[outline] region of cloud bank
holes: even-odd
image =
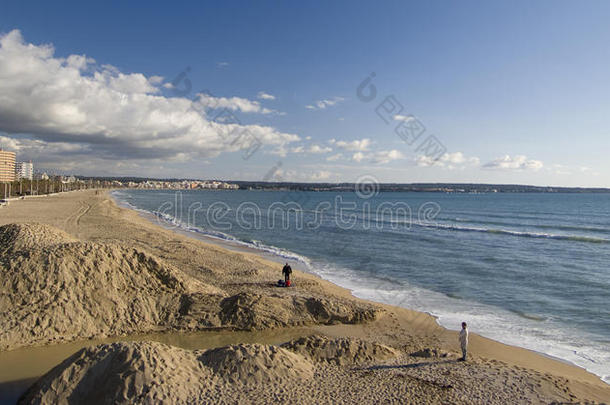
[[[0,131],[10,134],[12,139],[21,134],[26,134],[28,139],[15,140],[15,149],[33,154],[36,150],[48,153],[62,152],[65,148],[87,154],[83,158],[112,160],[145,159],[181,160],[192,158],[216,156],[223,152],[236,151],[250,146],[236,141],[236,135],[246,132],[264,145],[284,145],[301,139],[296,135],[281,132],[269,126],[246,125],[233,121],[212,120],[210,108],[249,113],[270,114],[274,111],[262,107],[259,102],[236,97],[227,98],[199,95],[194,101],[183,97],[167,97],[162,94],[163,78],[156,76],[147,77],[140,73],[123,73],[113,66],[96,64],[95,59],[82,55],[71,55],[65,58],[55,56],[53,45],[37,45],[25,42],[19,30],[0,36]]]
[[[504,156],[496,159],[483,165],[483,168],[489,169],[502,170],[539,170],[543,167],[543,163],[538,160],[529,159],[523,155],[517,155],[512,158],[509,154]]]

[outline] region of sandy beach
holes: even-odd
[[[134,211],[117,206],[105,191],[79,191],[47,197],[14,201],[0,209],[0,242],[2,279],[0,295],[2,330],[0,337],[0,392],[18,379],[30,384],[43,375],[21,399],[21,403],[52,403],[63,400],[97,402],[139,403],[164,401],[180,403],[313,403],[610,403],[610,386],[585,370],[544,355],[484,338],[471,331],[468,362],[459,362],[457,332],[441,328],[431,315],[354,298],[349,291],[296,268],[294,288],[278,288],[273,285],[281,276],[281,265],[253,253],[235,251],[165,229]],[[51,371],[48,363],[25,362],[32,365],[12,373],[8,370],[33,351],[43,358],[45,349],[73,355]],[[179,336],[214,336],[213,343],[181,343]]]

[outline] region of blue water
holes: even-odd
[[[263,250],[300,263],[311,272],[352,290],[356,296],[427,312],[437,316],[440,324],[456,330],[462,321],[467,321],[472,331],[503,342],[528,348],[566,360],[583,367],[610,383],[610,194],[499,194],[384,193],[367,195],[353,193],[233,191],[166,191],[122,190],[113,194],[122,203],[147,212],[156,212],[159,220],[177,227]],[[278,203],[293,203],[292,211],[278,207]]]

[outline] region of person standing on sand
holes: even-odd
[[[286,263],[282,270],[282,272],[284,275],[285,282],[286,284],[289,280],[290,282],[290,276],[292,272],[292,270],[289,264],[287,263]]]
[[[462,352],[462,356],[463,355],[461,359],[458,360],[462,361],[466,361],[467,357],[468,333],[469,335],[466,322],[462,322],[462,329],[459,334],[459,340]]]

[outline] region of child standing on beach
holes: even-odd
[[[462,352],[463,357],[459,360],[461,361],[466,361],[467,357],[468,334],[468,331],[466,322],[462,322],[462,329],[459,334],[459,340]]]

